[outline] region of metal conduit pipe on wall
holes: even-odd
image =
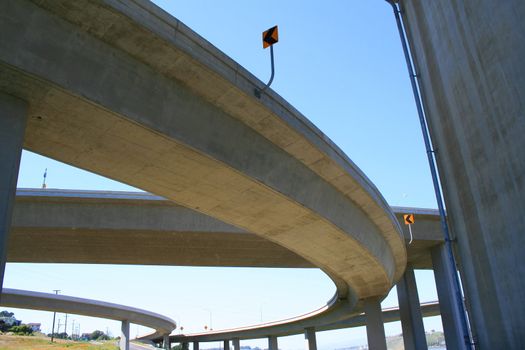
[[[424,141],[436,199],[441,219],[441,223],[451,267],[449,273],[453,280],[456,303],[461,319],[461,330],[466,348],[474,348],[470,335],[469,327],[463,302],[464,298],[461,291],[460,283],[456,268],[457,264],[453,252],[441,191],[437,170],[434,157],[435,152],[432,148],[431,141],[429,136],[427,123],[419,92],[421,88],[418,83],[416,78],[420,77],[414,70],[414,64],[412,58],[414,53],[410,51],[407,44],[406,35],[401,19],[402,12],[400,8],[396,3],[396,0],[386,0],[392,7],[400,37],[404,55],[409,73],[410,80],[419,119]]]

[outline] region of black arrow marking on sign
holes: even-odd
[[[266,33],[264,37],[264,41],[269,44],[273,44],[277,42],[272,36],[276,28],[277,27],[271,27]]]

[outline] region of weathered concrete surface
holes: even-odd
[[[261,237],[222,222],[198,212],[177,205],[160,197],[146,193],[128,192],[84,191],[48,189],[18,189],[13,215],[12,234],[9,242],[8,261],[17,262],[135,264],[197,266],[217,266],[303,268],[316,266],[295,253]],[[403,213],[414,213],[416,221],[412,228],[415,240],[407,248],[409,263],[421,269],[432,269],[430,249],[443,242],[437,210],[414,208],[394,208],[394,211],[401,223]],[[403,224],[406,243],[409,239],[408,231]]]
[[[359,299],[385,295],[402,274],[406,263],[406,251],[397,221],[379,192],[351,161],[317,129],[280,97],[271,92],[260,100],[253,98],[253,90],[260,82],[178,21],[147,1],[35,1],[22,0],[1,2],[0,23],[3,36],[0,42],[0,89],[24,98],[30,102],[30,114],[24,146],[31,150],[154,193],[261,236],[293,251],[324,270],[336,283],[339,297],[354,305]]]
[[[18,176],[18,172],[27,117],[27,103],[14,97],[0,93],[0,291],[3,284],[8,241],[15,198],[15,194]]]
[[[120,350],[129,350],[130,346],[130,322],[127,320],[123,320],[121,324],[121,331],[119,345]]]
[[[525,137],[525,21],[525,2],[521,0],[496,1],[484,0],[428,1],[402,0],[401,4],[405,11],[404,18],[420,76],[431,136],[437,152],[437,160],[452,232],[457,238],[457,249],[476,341],[481,349],[511,349],[525,348],[525,313],[522,305],[525,298],[525,267],[522,250],[525,245]]]
[[[15,262],[129,264],[154,265],[266,267],[316,267],[308,261],[287,249],[263,238],[219,221],[196,211],[182,207],[162,198],[145,193],[55,190],[32,190],[18,189],[13,216],[12,230],[8,250],[8,261]]]
[[[448,272],[452,270],[451,263],[447,249],[443,243],[442,245],[432,248],[431,252],[435,281],[438,297],[440,301],[440,312],[447,349],[464,350],[468,349],[465,339],[463,337],[461,315],[457,303],[457,299],[455,296],[453,276]]]
[[[368,348],[371,350],[387,350],[386,339],[384,327],[384,322],[382,318],[382,312],[381,308],[380,299],[375,298],[364,301],[364,314],[366,322],[366,328]]]
[[[304,330],[305,344],[305,350],[317,350],[317,348],[316,333],[315,328],[311,327],[313,328],[308,328]]]
[[[420,308],[420,304],[414,269],[409,265],[405,271],[402,279],[396,285],[401,322],[404,347],[405,350],[428,350],[422,316]]]
[[[275,336],[269,336],[268,339],[268,350],[279,350],[278,343],[278,338]]]
[[[2,292],[1,306],[38,310],[52,311],[104,318],[121,321],[125,321],[155,329],[154,333],[145,338],[162,338],[163,334],[168,334],[175,329],[176,323],[170,318],[145,310],[122,305],[94,300],[68,296],[14,289],[4,288]]]

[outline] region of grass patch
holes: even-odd
[[[86,342],[80,342],[57,339],[55,339],[55,342],[51,343],[50,338],[46,338],[29,336],[0,335],[0,350],[58,350],[117,350],[116,341],[102,341],[94,343]]]

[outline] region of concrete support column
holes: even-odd
[[[310,328],[306,328],[304,333],[305,335],[305,349],[308,350],[317,350],[316,337],[316,335],[315,328],[311,327]]]
[[[462,331],[460,314],[457,305],[452,277],[449,273],[451,263],[445,245],[441,245],[431,249],[431,254],[438,297],[441,316],[444,332],[447,349],[453,349],[466,350],[466,346],[462,336]]]
[[[420,308],[420,303],[418,295],[416,282],[413,267],[408,266],[402,278],[396,285],[399,304],[399,308],[403,334],[404,346],[406,350],[413,350],[428,349],[426,339],[422,316]]]
[[[167,350],[171,349],[170,348],[170,343],[169,334],[167,334],[163,336],[163,348]]]
[[[235,338],[231,341],[233,342],[233,346],[234,350],[240,350],[240,340],[239,338]]]
[[[223,345],[224,343],[223,348],[225,350],[230,350],[230,341],[228,340],[224,340]]]
[[[364,307],[366,326],[367,333],[368,347],[371,350],[387,350],[385,333],[384,328],[382,317],[382,311],[381,307],[380,300],[375,298],[364,300]]]
[[[278,350],[278,341],[277,336],[269,336],[268,339],[268,349],[271,350]]]
[[[0,93],[0,291],[3,283],[6,259],[6,249],[8,241],[13,207],[16,193],[16,188],[21,155],[27,119],[27,103],[14,97]]]
[[[198,341],[194,341],[193,344],[193,350],[199,350],[199,343]]]
[[[129,350],[129,345],[130,337],[129,339],[130,329],[130,322],[126,320],[123,320],[121,324],[121,336],[119,345],[120,349],[121,350]]]

